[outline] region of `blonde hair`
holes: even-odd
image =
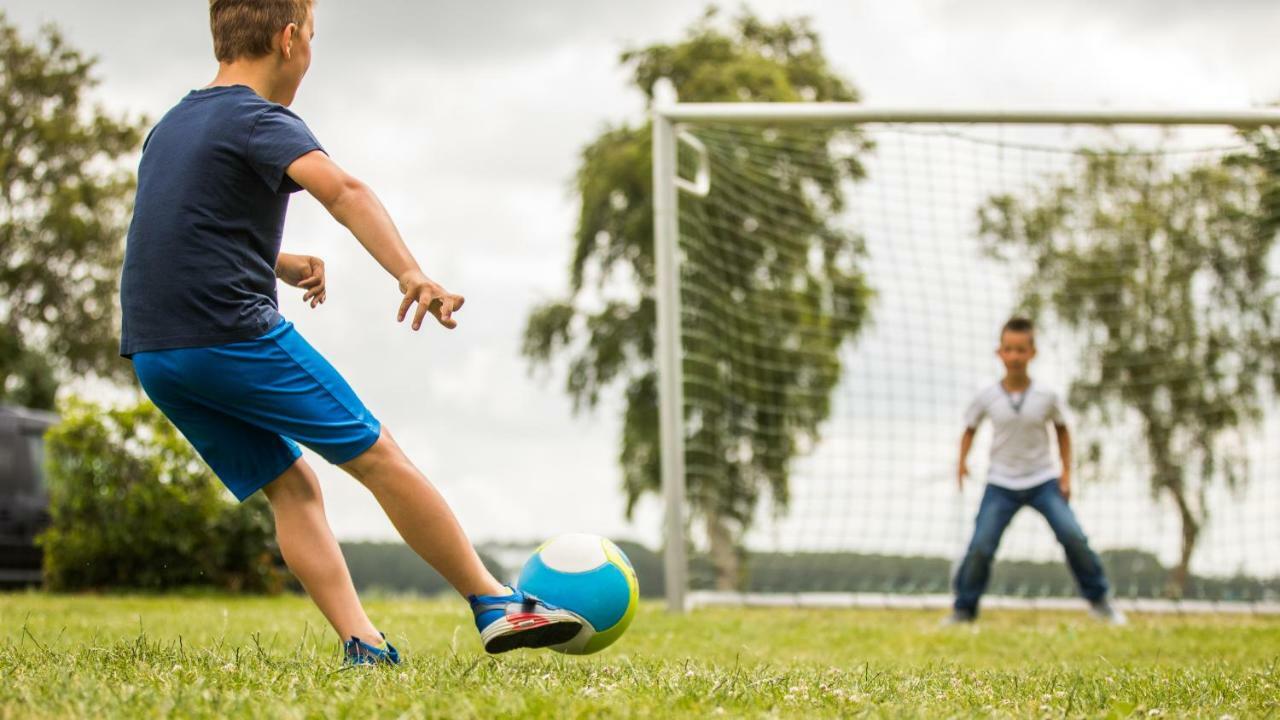
[[[272,38],[291,23],[297,24],[301,29],[315,0],[210,0],[210,21],[216,59],[220,62],[231,62],[243,57],[255,58],[270,54],[272,47]]]

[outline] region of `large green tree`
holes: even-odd
[[[117,284],[133,175],[118,162],[138,147],[141,125],[89,106],[86,95],[96,82],[92,74],[94,60],[69,47],[55,28],[46,27],[34,42],[27,42],[0,12],[0,401],[52,410],[57,386],[68,377],[92,375],[112,379],[127,379],[128,365],[117,357]]]
[[[1247,477],[1241,436],[1259,421],[1268,391],[1280,378],[1280,308],[1268,261],[1276,246],[1278,193],[1275,143],[1259,134],[1255,150],[1175,169],[1159,154],[1096,152],[1085,154],[1081,169],[1034,193],[993,197],[980,211],[981,232],[995,255],[1029,264],[1022,295],[1029,312],[1045,314],[1071,330],[1080,350],[1069,402],[1081,413],[1083,429],[1099,433],[1093,451],[1146,455],[1152,494],[1170,498],[1181,518],[1180,562],[1170,575],[1171,594],[1186,592],[1191,558],[1210,511],[1205,492],[1216,481],[1235,486]],[[1100,434],[1126,423],[1137,423],[1145,448],[1118,447]]]
[[[699,233],[682,233],[681,244],[687,256],[684,279],[685,353],[688,500],[694,515],[706,529],[719,588],[737,587],[743,579],[741,539],[766,493],[780,512],[788,504],[788,465],[829,414],[831,392],[839,378],[838,348],[862,327],[870,294],[858,262],[864,253],[860,239],[839,231],[828,220],[844,208],[843,183],[863,176],[856,154],[865,146],[853,130],[714,129],[702,135],[714,167],[730,170],[749,166],[756,185],[750,203],[729,196],[732,184],[713,180],[708,198],[680,200]],[[568,296],[537,307],[529,317],[522,351],[536,366],[567,356],[566,390],[580,410],[594,407],[608,387],[622,386],[625,397],[620,458],[630,514],[640,496],[660,489],[655,333],[653,208],[650,122],[608,128],[583,151],[575,188],[582,204],[573,243]],[[746,11],[726,23],[711,9],[675,44],[654,44],[621,55],[635,86],[652,104],[656,82],[670,79],[682,101],[856,101],[856,90],[829,67],[818,36],[806,20],[763,21]],[[759,237],[785,235],[782,244],[761,243]],[[780,218],[786,226],[761,227]]]

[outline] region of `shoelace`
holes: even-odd
[[[468,598],[474,613],[478,613],[496,610],[505,610],[507,605],[518,602],[523,612],[532,612],[539,604],[549,610],[559,609],[532,594],[516,590],[512,594],[505,596],[494,596],[474,595]]]

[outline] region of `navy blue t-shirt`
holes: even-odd
[[[285,174],[289,165],[304,154],[323,149],[302,120],[286,108],[266,100],[244,85],[194,90],[166,114],[152,130],[143,146],[133,219],[129,228],[121,286],[123,320],[120,354],[127,357],[143,351],[224,344],[259,337],[279,323],[275,270],[290,193],[302,189]]]

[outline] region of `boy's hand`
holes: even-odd
[[[966,464],[962,462],[958,467],[957,476],[958,489],[963,493],[964,487],[964,482],[968,472]]]
[[[1059,489],[1064,498],[1069,502],[1071,495],[1071,482],[1070,473],[1065,470],[1059,480]]]
[[[428,278],[419,270],[412,270],[399,277],[399,287],[404,296],[397,317],[397,322],[403,322],[414,302],[418,304],[412,325],[413,330],[419,330],[426,314],[430,312],[442,326],[453,330],[457,325],[451,314],[462,307],[465,301],[463,296],[449,293],[441,286]]]
[[[288,285],[304,289],[303,302],[309,302],[313,309],[324,302],[327,297],[324,263],[318,257],[280,253],[276,267],[276,276]]]

